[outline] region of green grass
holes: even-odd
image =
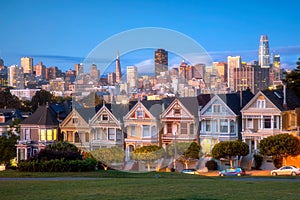
[[[236,180],[232,180],[222,177],[214,177],[198,176],[174,173],[159,173],[160,177],[158,179],[155,172],[149,173],[130,173],[115,171],[103,171],[79,173],[32,173],[8,172],[0,172],[0,177],[93,177],[96,179],[90,180],[22,180],[21,181],[11,180],[0,181],[0,199],[101,199],[240,199],[244,200],[249,199],[300,199],[300,193],[297,192],[300,186],[300,182],[286,181],[279,177],[276,181],[264,180],[264,177],[257,177],[260,181],[248,180],[244,177],[240,177]]]

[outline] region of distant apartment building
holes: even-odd
[[[34,68],[35,75],[37,78],[44,79],[46,78],[46,67],[47,66],[43,65],[43,62],[39,62]]]
[[[277,83],[275,82],[280,82],[280,81],[282,78],[282,71],[280,61],[280,55],[274,55],[273,60],[272,67],[270,69],[270,85],[273,85]]]
[[[227,71],[228,79],[228,88],[233,91],[234,91],[234,69],[239,68],[241,68],[242,64],[241,56],[237,56],[233,57],[232,56],[228,56],[227,58],[228,72]]]
[[[108,75],[107,80],[109,85],[113,85],[117,82],[116,77],[116,73],[114,72],[110,73],[108,73]]]
[[[220,78],[221,82],[227,82],[228,80],[227,81],[228,66],[226,62],[213,62],[213,68],[215,68],[217,76]]]
[[[33,72],[33,58],[27,57],[22,57],[21,60],[21,66],[23,69],[24,74],[32,74]]]
[[[270,68],[270,62],[269,45],[268,36],[266,35],[261,35],[260,40],[259,49],[259,53],[258,57],[259,59],[258,64],[263,68]]]
[[[2,88],[7,87],[8,79],[7,71],[7,67],[3,65],[5,64],[4,63],[2,59],[0,59],[0,88]]]
[[[54,79],[58,77],[61,77],[62,75],[62,71],[60,69],[59,70],[57,66],[53,66],[49,67],[46,71],[46,78],[47,80]]]
[[[127,69],[127,82],[129,86],[129,88],[135,88],[137,87],[138,75],[138,71],[136,66],[128,66]]]
[[[76,76],[80,74],[84,73],[84,68],[82,63],[78,63],[80,64],[75,64],[74,67],[76,72]]]
[[[10,93],[13,95],[17,96],[20,100],[24,101],[27,100],[31,101],[33,96],[35,95],[37,91],[40,91],[40,89],[12,89],[11,88]]]
[[[157,49],[154,54],[155,73],[155,77],[161,74],[159,73],[162,72],[168,71],[168,52],[166,50],[162,49]]]
[[[100,79],[100,70],[98,70],[96,64],[91,64],[90,69],[90,81],[92,81],[94,83],[98,83]]]
[[[24,89],[24,77],[23,68],[16,65],[13,65],[8,68],[8,86],[10,86],[17,89]]]

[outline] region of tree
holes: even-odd
[[[140,161],[144,161],[147,162],[148,170],[149,172],[150,170],[150,163],[154,161],[163,157],[165,153],[164,149],[163,148],[156,145],[151,145],[147,146],[144,146],[136,149],[131,153],[132,159]]]
[[[31,101],[32,108],[32,112],[33,112],[38,108],[39,104],[40,106],[45,105],[48,103],[54,102],[53,101],[53,93],[52,95],[49,91],[43,90],[39,90],[41,91],[37,91],[33,97]]]
[[[232,168],[233,166],[233,161],[234,157],[238,156],[238,160],[239,158],[240,160],[241,156],[246,156],[249,152],[249,148],[247,144],[238,140],[234,141],[226,141],[220,142],[215,145],[214,146],[212,150],[212,157],[216,159],[226,158],[230,160],[230,164]]]
[[[89,96],[84,97],[81,101],[85,108],[86,107],[95,107],[100,104],[102,103],[102,101],[98,95],[96,94],[98,93],[92,92],[88,95]]]
[[[195,160],[198,159],[199,159],[200,155],[201,146],[195,142],[190,143],[186,142],[179,142],[174,145],[174,143],[168,147],[168,153],[170,156],[174,156],[175,148],[176,145],[176,151],[179,156],[177,160],[185,164],[185,168],[188,169],[188,166],[190,162]]]
[[[293,136],[289,134],[277,134],[279,135],[270,136],[260,141],[259,146],[259,150],[260,154],[267,156],[272,156],[278,158],[284,158],[285,163],[288,156],[295,156],[299,154],[300,154],[300,142],[298,138]]]
[[[11,159],[15,158],[16,156],[16,147],[17,141],[19,137],[16,135],[11,132],[13,131],[9,131],[8,134],[8,136],[0,136],[0,164],[5,164],[5,165],[9,163]]]
[[[94,158],[101,162],[101,164],[104,168],[105,170],[109,169],[107,168],[113,164],[111,163],[122,162],[123,162],[125,157],[125,152],[121,149],[118,147],[112,147],[110,148],[102,148],[92,151],[91,153]]]
[[[13,108],[17,109],[21,108],[21,101],[16,96],[11,94],[8,90],[4,90],[6,91],[0,91],[0,108]]]
[[[295,63],[297,64],[296,68],[289,73],[287,73],[285,79],[283,81],[287,86],[287,88],[292,90],[296,95],[300,97],[300,58],[297,59],[299,60]]]

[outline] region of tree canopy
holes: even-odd
[[[45,90],[39,90],[41,91],[37,91],[33,97],[31,101],[32,111],[33,112],[37,109],[39,105],[42,106],[42,105],[46,105],[46,103],[50,103],[52,102],[54,97],[52,96],[54,95],[49,92]]]
[[[150,145],[148,146],[143,146],[134,150],[135,151],[131,152],[131,156],[133,160],[144,161],[146,161],[148,166],[148,171],[150,171],[150,163],[154,161],[163,157],[165,153],[164,149],[163,148],[156,145]]]
[[[10,133],[9,131],[8,136],[0,136],[0,164],[5,163],[3,164],[7,164],[11,161],[10,160],[16,157],[16,147],[17,141],[19,137],[11,132]]]
[[[300,97],[300,58],[297,59],[299,60],[295,63],[297,64],[296,68],[289,73],[287,73],[285,79],[282,81],[288,86],[286,87],[294,91],[296,95]]]
[[[113,147],[109,148],[102,148],[95,150],[91,152],[92,156],[98,161],[101,162],[105,170],[114,163],[123,162],[125,157],[125,152],[121,149],[118,147]]]
[[[11,108],[20,109],[21,107],[21,102],[18,98],[17,96],[13,95],[8,91],[10,90],[6,90],[4,91],[0,91],[0,108]]]
[[[298,138],[293,136],[289,134],[277,134],[279,135],[270,136],[261,140],[259,144],[259,150],[260,154],[267,156],[272,156],[276,157],[287,158],[287,156],[295,156],[299,154],[300,154],[300,142]]]
[[[249,148],[247,144],[238,140],[234,141],[226,141],[220,142],[215,145],[214,146],[212,150],[212,157],[216,159],[226,158],[230,160],[230,164],[232,168],[233,163],[232,162],[234,157],[238,156],[238,157],[242,156],[246,156],[249,152]]]

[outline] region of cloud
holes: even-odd
[[[139,75],[140,74],[142,74],[140,73],[145,74],[154,73],[154,62],[152,58],[151,59],[147,59],[133,65],[137,67]]]

